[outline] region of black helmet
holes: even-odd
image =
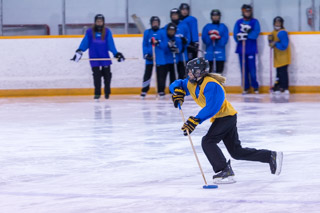
[[[208,60],[207,60],[203,57],[198,57],[200,58],[196,58],[188,62],[186,67],[187,71],[187,72],[191,72],[196,79],[194,79],[194,81],[195,83],[197,78],[206,76],[209,72],[209,64]]]
[[[179,9],[178,8],[174,8],[170,10],[170,16],[171,18],[172,14],[178,14],[180,18],[180,14],[181,14]]]
[[[220,10],[216,9],[213,9],[210,14],[212,16],[221,16],[221,14]]]
[[[254,16],[253,15],[252,9],[253,9],[251,5],[245,4],[241,7],[242,15],[244,17],[250,19]],[[245,17],[244,14],[245,11],[251,12],[251,13],[250,17]]]
[[[167,27],[167,31],[171,30],[175,30],[176,31],[177,30],[177,26],[173,23],[172,22],[168,24]]]
[[[247,11],[252,11],[252,6],[248,4],[243,4],[242,9],[241,7],[242,11],[246,10]]]
[[[273,24],[274,26],[275,22],[279,21],[281,24],[281,28],[283,28],[284,20],[281,16],[278,16],[273,19]]]
[[[151,26],[154,21],[158,21],[158,22],[160,26],[160,18],[157,16],[152,16],[150,19],[150,24]]]
[[[177,25],[178,25],[180,20],[181,16],[180,10],[178,8],[174,8],[170,10],[170,17],[171,21]],[[178,15],[178,19],[177,20],[173,20],[172,18],[172,14],[177,14]]]
[[[179,8],[180,10],[184,9],[188,9],[186,10],[190,11],[190,6],[186,3],[181,3]]]
[[[102,23],[105,23],[105,17],[101,14],[97,14],[94,19],[94,23],[95,22],[99,19],[100,19],[104,22]]]

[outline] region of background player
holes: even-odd
[[[162,72],[164,71],[166,62],[165,62],[163,50],[159,44],[160,40],[161,42],[161,37],[160,32],[161,34],[160,25],[160,21],[159,17],[155,16],[150,17],[150,22],[151,28],[146,30],[145,30],[143,38],[143,56],[145,60],[146,64],[145,65],[145,70],[143,78],[143,82],[141,94],[141,97],[144,98],[149,90],[150,86],[151,79],[153,66],[157,66],[156,67],[157,72]],[[152,51],[152,39],[153,37],[157,40],[155,49],[156,55],[156,65],[153,65],[153,56],[154,58]],[[159,85],[159,82],[157,82],[157,85]]]
[[[177,66],[178,78],[182,80],[185,76],[185,64],[188,59],[187,47],[190,43],[191,38],[189,29],[187,25],[181,22],[180,17],[181,17],[180,10],[176,8],[175,8],[170,11],[170,16],[172,24],[173,22],[177,27],[177,28],[175,36],[180,38],[182,43],[182,50],[177,55]]]
[[[78,62],[81,58],[84,51],[86,51],[89,47],[89,58],[110,58],[109,51],[111,51],[118,60],[118,62],[124,61],[125,59],[122,53],[118,52],[115,46],[112,35],[111,30],[105,27],[105,19],[103,15],[97,14],[94,19],[94,26],[86,31],[85,37],[83,39],[73,58],[71,60]],[[94,93],[94,99],[98,100],[101,95],[101,78],[104,77],[105,91],[105,98],[108,99],[110,92],[110,86],[112,75],[110,67],[112,63],[110,59],[105,61],[90,61],[93,73],[94,85],[95,88]]]
[[[209,61],[210,67],[210,72],[216,71],[216,72],[221,74],[223,72],[225,60],[226,60],[225,48],[229,38],[229,33],[228,29],[226,25],[222,23],[220,23],[221,16],[221,12],[219,10],[215,9],[210,12],[212,23],[205,25],[202,31],[202,40],[206,46],[206,50],[205,59]],[[214,67],[214,63],[215,61],[215,65]]]
[[[253,88],[255,93],[259,93],[259,85],[257,81],[256,72],[256,54],[258,53],[257,44],[257,39],[259,35],[260,31],[260,25],[257,19],[253,18],[253,14],[252,7],[249,5],[244,4],[242,7],[242,14],[243,18],[239,19],[236,23],[234,27],[234,38],[237,43],[236,53],[240,54],[239,55],[240,65],[242,72],[242,42],[245,41],[245,63],[244,78],[245,80],[243,93],[249,93],[250,83]],[[250,75],[250,81],[249,80]]]
[[[190,7],[188,4],[184,3],[182,3],[179,8],[180,9],[182,22],[187,25],[191,34],[191,38],[190,43],[188,47],[188,56],[189,60],[196,58],[198,54],[199,44],[198,24],[197,20],[194,16],[190,16]]]
[[[284,27],[284,20],[282,17],[278,16],[274,18],[273,22],[274,28],[273,32],[269,36],[269,44],[272,49],[273,47],[274,55],[274,66],[276,69],[277,74],[276,75],[276,81],[274,86],[273,89],[274,92],[283,92],[287,94],[289,94],[288,85],[289,87],[288,74],[288,66],[291,62],[291,51],[289,43],[289,38],[288,33]]]
[[[170,85],[170,91],[173,93],[172,98],[175,107],[183,103],[185,95],[191,95],[194,100],[202,109],[195,117],[191,116],[189,118],[182,128],[185,136],[187,132],[192,133],[197,125],[210,118],[212,124],[207,133],[202,140],[202,148],[214,170],[217,174],[213,176],[214,182],[219,183],[230,183],[234,182],[233,178],[234,174],[230,164],[230,160],[227,162],[218,144],[222,140],[231,156],[235,159],[240,160],[257,161],[270,164],[271,173],[279,175],[281,171],[282,163],[282,152],[278,152],[266,150],[259,150],[251,148],[243,148],[238,137],[237,124],[237,112],[227,100],[225,91],[222,85],[226,80],[222,75],[209,73],[209,62],[202,57],[189,61],[187,65],[188,78],[181,80],[177,80]]]

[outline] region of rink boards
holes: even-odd
[[[46,95],[81,95],[92,94],[93,83],[92,80],[92,73],[88,61],[82,61],[75,63],[70,60],[82,40],[82,36],[23,36],[21,37],[1,37],[0,42],[1,47],[0,54],[2,61],[0,69],[0,96],[23,96]],[[290,37],[292,53],[292,63],[289,68],[289,77],[291,88],[291,92],[320,92],[320,76],[318,71],[317,60],[319,55],[318,50],[320,47],[320,33],[291,33]],[[138,60],[127,60],[121,64],[115,61],[111,69],[113,74],[112,83],[112,92],[115,94],[139,94],[142,83],[142,78],[144,71],[144,61],[142,57],[142,35],[114,35],[115,44],[119,52],[122,52],[127,58],[138,57]],[[241,92],[240,83],[240,69],[238,55],[234,53],[236,43],[231,35],[226,48],[227,56],[224,73],[227,78],[226,91],[236,93]],[[258,43],[259,53],[257,57],[257,74],[262,92],[268,92],[270,81],[270,50],[267,39],[267,33],[263,33],[259,36]],[[88,58],[87,51],[82,58]],[[275,71],[273,68],[273,80],[275,76]],[[153,80],[151,87],[155,86]]]

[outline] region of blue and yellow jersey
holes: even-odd
[[[272,33],[273,39],[273,41],[277,42],[275,43],[274,54],[274,67],[276,68],[291,64],[291,51],[289,43],[289,39],[288,32],[284,29],[282,29],[278,31],[274,30]]]
[[[226,93],[223,87],[217,80],[210,76],[205,76],[200,86],[196,83],[191,83],[188,78],[184,79],[180,79],[173,82],[170,86],[170,90],[173,94],[175,88],[180,87],[186,91],[186,95],[191,95],[196,103],[202,108],[199,113],[195,117],[199,119],[201,123],[209,118],[212,123],[217,118],[235,115],[237,112],[227,100],[226,97]]]

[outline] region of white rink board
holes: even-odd
[[[34,89],[57,88],[89,88],[93,87],[91,70],[88,61],[83,61],[76,63],[69,60],[73,56],[81,41],[81,38],[43,38],[39,39],[0,39],[0,56],[1,60],[0,73],[0,89]],[[317,59],[319,58],[320,40],[320,35],[315,34],[311,35],[306,34],[304,35],[290,35],[292,51],[292,64],[289,68],[290,85],[299,86],[303,86],[320,85],[320,80],[319,69],[317,69]],[[118,51],[123,53],[127,57],[137,57],[141,59],[137,60],[128,60],[123,63],[114,62],[111,69],[113,74],[112,87],[116,88],[131,87],[141,87],[144,70],[144,61],[142,58],[142,37],[122,37],[120,38],[114,38]],[[224,73],[228,79],[226,86],[240,86],[240,69],[238,55],[234,53],[236,44],[231,35],[227,47],[227,60]],[[269,49],[267,41],[267,36],[259,36],[259,53],[257,62],[258,78],[260,85],[269,85],[269,74],[270,70],[269,53]],[[87,58],[87,53],[82,57]]]

